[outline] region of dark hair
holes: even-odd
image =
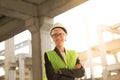
[[[67,35],[67,30],[63,27],[53,27],[50,31],[50,35],[52,35],[52,31],[57,28],[61,28]]]

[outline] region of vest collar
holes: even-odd
[[[62,59],[64,62],[65,62],[60,52],[56,46],[54,49],[54,50]],[[66,55],[66,51],[64,47],[64,51]]]

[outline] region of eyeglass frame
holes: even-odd
[[[60,34],[54,33],[56,34],[51,34],[51,37],[56,37],[60,36],[61,37],[65,36],[65,33],[58,33]]]

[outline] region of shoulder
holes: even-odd
[[[53,50],[49,50],[44,53],[48,54],[46,53],[51,53],[55,51]]]
[[[44,56],[44,58],[48,58],[48,56],[52,54],[54,50],[47,50],[49,51],[45,51]]]
[[[77,56],[77,52],[74,50],[66,50],[66,54],[73,55]]]
[[[75,53],[77,52],[74,50],[73,50],[66,49],[66,52],[70,52]]]
[[[45,54],[46,55],[50,55],[55,53],[55,51],[53,50],[48,50],[50,51],[46,51]]]

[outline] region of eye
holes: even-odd
[[[64,33],[61,33],[57,34],[52,34],[52,37],[58,37],[58,36],[62,37],[66,34]]]

